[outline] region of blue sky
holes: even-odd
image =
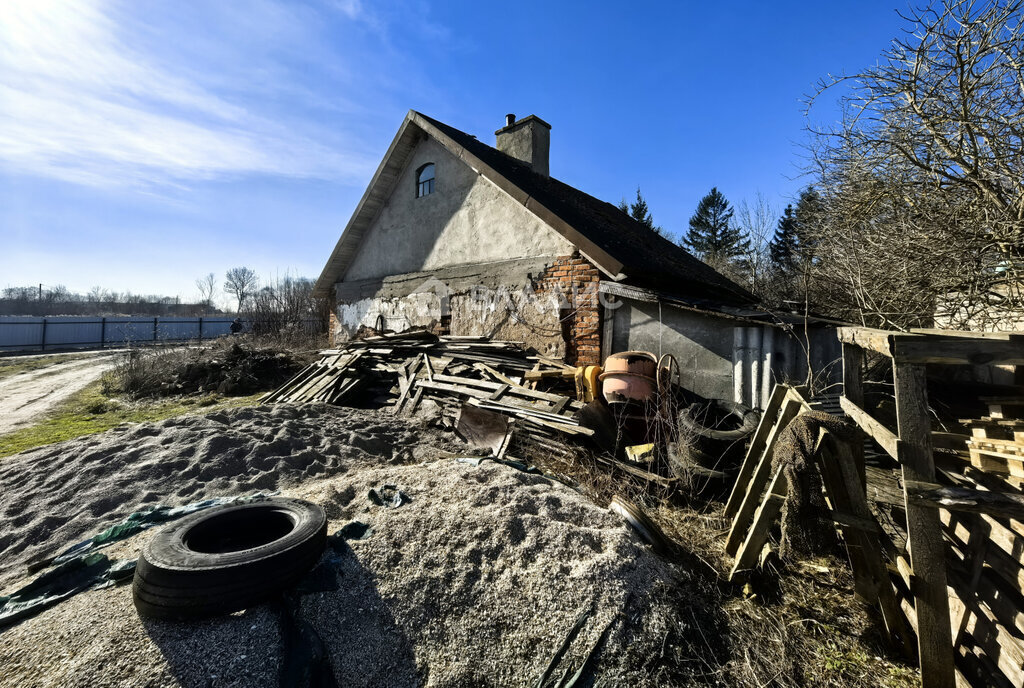
[[[779,211],[807,181],[799,178],[806,121],[802,99],[820,78],[869,66],[903,27],[893,2],[699,2],[416,2],[412,0],[240,0],[227,2],[132,0],[0,0],[0,286],[61,284],[81,293],[95,287],[196,298],[195,278],[244,264],[264,275],[317,276],[408,108],[413,108],[491,142],[506,113],[535,114],[552,124],[551,175],[614,203],[641,187],[658,224],[679,235],[701,196],[716,185],[735,205],[760,193]],[[837,115],[831,98],[811,112],[822,123]]]

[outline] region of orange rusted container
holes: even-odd
[[[599,378],[602,383],[602,393],[608,403],[622,403],[632,401],[643,402],[651,398],[657,387],[656,373],[657,369],[657,360],[652,353],[640,351],[628,351],[610,355],[605,362],[604,371]]]

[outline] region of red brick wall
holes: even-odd
[[[600,365],[601,347],[601,308],[599,304],[597,287],[600,280],[600,272],[588,261],[575,252],[572,256],[559,257],[535,281],[535,292],[539,295],[550,293],[556,286],[564,299],[559,316],[566,345],[566,362],[575,365]]]
[[[328,333],[329,339],[329,345],[333,347],[337,345],[335,338],[335,334],[337,330],[338,323],[337,314],[337,308],[332,304],[331,311],[329,317]]]

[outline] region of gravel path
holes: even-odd
[[[63,360],[50,366],[17,374],[0,380],[0,435],[34,424],[56,404],[70,396],[95,380],[115,364],[110,351],[84,354],[71,360]]]
[[[124,516],[140,504],[157,501],[178,504],[206,497],[273,489],[323,505],[331,534],[354,519],[372,526],[370,537],[349,542],[338,563],[339,590],[303,596],[302,615],[324,639],[339,686],[532,686],[583,610],[594,610],[554,675],[577,669],[596,645],[594,671],[609,687],[706,684],[708,650],[697,627],[713,625],[715,615],[702,605],[686,575],[652,554],[618,518],[562,484],[488,461],[478,466],[454,460],[452,438],[424,423],[372,412],[316,406],[246,408],[131,427],[18,455],[0,464],[0,492],[15,497],[3,505],[4,532],[0,537],[0,592],[22,579],[27,557],[71,543]],[[276,686],[281,663],[280,612],[272,603],[204,622],[172,623],[139,619],[127,586],[83,593],[0,634],[0,686]],[[367,499],[369,488],[397,484],[412,500],[396,509],[376,506]],[[134,557],[152,530],[106,550],[111,557]],[[679,660],[667,671],[665,657]]]

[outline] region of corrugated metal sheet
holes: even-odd
[[[232,318],[196,318],[174,317],[170,318],[70,316],[45,317],[21,316],[0,316],[0,351],[65,349],[63,348],[93,348],[105,346],[121,346],[134,343],[209,339],[229,334]]]

